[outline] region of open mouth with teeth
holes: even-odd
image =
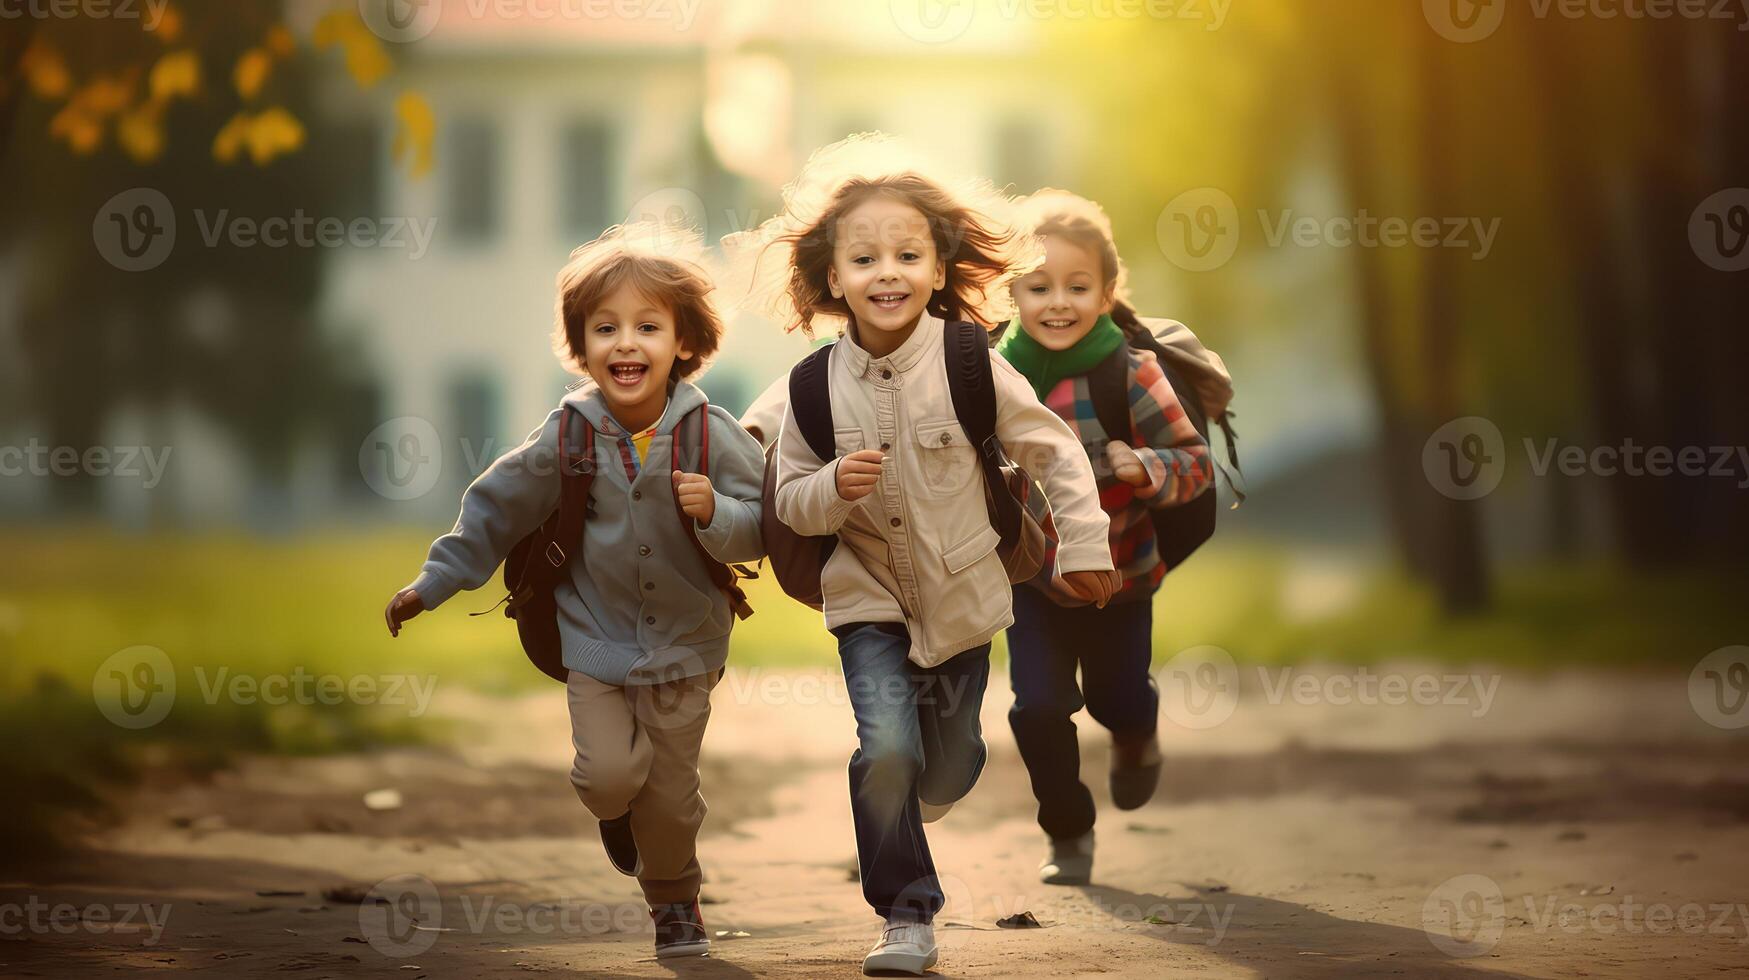
[[[1040,321],[1041,325],[1050,330],[1059,331],[1065,331],[1074,327],[1079,323],[1078,318],[1051,318]]]
[[[871,293],[868,297],[870,303],[878,309],[884,311],[895,311],[901,308],[911,294],[905,292],[884,291],[886,292]]]
[[[616,385],[629,388],[635,387],[642,382],[649,370],[649,366],[645,364],[629,362],[617,362],[609,365],[609,374]]]

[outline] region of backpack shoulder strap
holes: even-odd
[[[709,459],[710,431],[708,403],[691,410],[675,426],[671,452],[671,469],[709,475]],[[745,619],[753,613],[744,592],[736,583],[736,572],[711,555],[699,541],[694,521],[681,510],[677,495],[675,501],[676,514],[692,545],[703,561],[714,585],[728,596],[732,608],[739,619]],[[693,459],[697,461],[695,469],[684,464]]]
[[[566,406],[561,413],[559,431],[560,479],[559,520],[556,533],[545,558],[555,567],[564,565],[582,551],[584,523],[590,512],[590,494],[596,467],[594,452],[594,428],[574,407]]]
[[[829,386],[829,369],[830,355],[836,343],[817,349],[798,362],[790,373],[789,386],[790,404],[804,439],[817,458],[824,462],[831,462],[836,454]]]
[[[950,393],[957,418],[974,446],[982,453],[984,445],[995,436],[997,411],[987,332],[976,324],[966,321],[952,321],[944,324],[944,345]]]
[[[1130,378],[1129,347],[1125,345],[1119,347],[1095,366],[1087,375],[1090,396],[1097,420],[1109,439],[1121,441],[1132,446],[1137,442],[1130,401]]]
[[[993,524],[1004,542],[1018,541],[1022,526],[1021,506],[1007,490],[1002,468],[1008,460],[996,433],[997,411],[995,387],[991,365],[989,332],[980,325],[966,321],[951,321],[944,324],[944,353],[948,385],[956,417],[976,450],[991,504]]]

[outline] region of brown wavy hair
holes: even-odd
[[[552,338],[553,350],[568,370],[588,375],[584,353],[588,313],[622,285],[628,284],[668,308],[674,318],[677,335],[693,354],[688,360],[676,359],[671,377],[683,379],[696,374],[717,351],[725,328],[709,296],[716,287],[702,269],[682,260],[632,249],[610,234],[577,249],[557,277],[558,294]]]
[[[832,261],[838,225],[848,213],[872,197],[887,195],[911,206],[925,217],[940,260],[946,265],[945,285],[931,295],[925,309],[942,320],[968,320],[992,327],[977,314],[991,288],[1012,271],[1002,252],[1011,235],[994,227],[994,221],[961,203],[943,187],[913,170],[887,176],[850,178],[835,190],[820,216],[809,227],[779,238],[793,247],[787,291],[799,317],[785,331],[799,327],[810,339],[815,316],[834,316],[851,320],[848,302],[830,295],[827,273]]]

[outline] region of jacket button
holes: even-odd
[[[646,582],[644,586],[645,590],[649,591],[653,591],[655,588],[655,584],[652,582]]]
[[[943,432],[940,437],[939,441],[941,445],[946,446],[951,443],[951,434],[947,432]]]
[[[645,619],[645,623],[652,626],[655,625],[656,619],[652,616],[646,616]]]
[[[880,448],[883,452],[890,451],[891,446],[889,442],[884,442],[880,444]]]
[[[896,528],[901,526],[902,520],[898,517],[894,517],[890,519],[890,525]]]
[[[645,545],[640,545],[638,551],[639,555],[646,557],[651,554],[651,550],[649,546]]]
[[[641,500],[641,490],[633,490],[632,496],[634,500]]]
[[[882,380],[890,380],[892,376],[892,371],[889,369],[883,369],[881,373]]]

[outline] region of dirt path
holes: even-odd
[[[994,683],[984,713],[992,760],[978,789],[928,835],[948,884],[949,904],[937,923],[943,977],[1749,976],[1749,741],[1704,724],[1689,706],[1683,677],[1599,673],[1505,676],[1481,718],[1476,701],[1434,707],[1267,703],[1282,677],[1250,671],[1233,716],[1209,730],[1164,726],[1169,763],[1157,801],[1131,814],[1102,807],[1094,887],[1057,889],[1035,882],[1041,844],[1025,779],[1005,723],[1006,684]],[[569,790],[566,710],[558,688],[511,703],[440,690],[437,709],[457,725],[453,747],[323,759],[253,759],[205,783],[155,773],[122,803],[130,819],[89,836],[81,853],[0,879],[0,976],[90,976],[131,968],[222,976],[510,977],[538,972],[603,977],[853,977],[878,927],[855,882],[844,763],[852,744],[848,710],[831,675],[736,673],[718,688],[706,759],[706,924],[725,935],[708,961],[657,963],[635,884],[607,868],[590,819]],[[1106,745],[1082,716],[1087,772],[1103,774]],[[400,809],[368,811],[362,794],[391,786],[404,795]],[[996,919],[1026,909],[1045,929],[998,930]],[[386,899],[322,895],[345,882]],[[1416,676],[1423,670],[1402,664],[1382,672]]]

